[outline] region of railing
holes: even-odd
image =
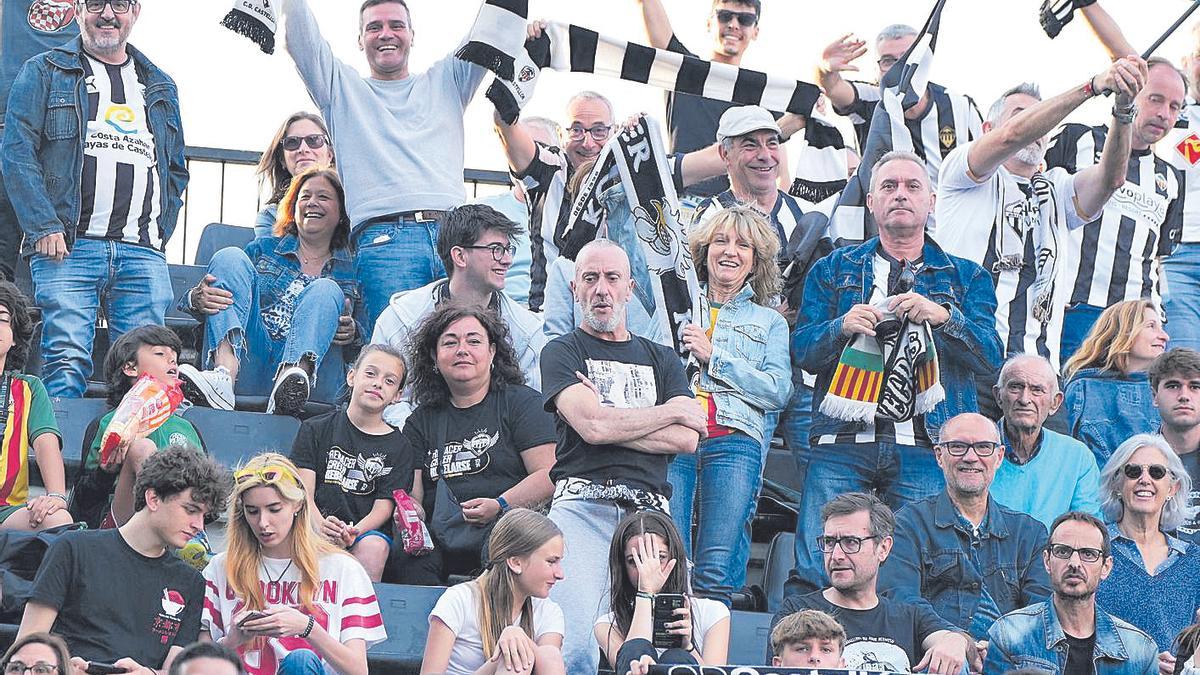
[[[182,263],[191,261],[203,227],[212,221],[251,226],[262,204],[262,196],[254,170],[261,156],[258,152],[220,148],[188,146],[185,150],[187,166],[192,176],[184,196],[184,204],[167,252],[169,261]],[[469,199],[500,191],[510,185],[507,172],[469,168],[463,173]]]

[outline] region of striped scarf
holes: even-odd
[[[274,9],[270,0],[235,0],[233,8],[223,18],[221,25],[250,39],[258,45],[262,51],[268,54],[273,54],[275,43],[275,34],[278,26]]]

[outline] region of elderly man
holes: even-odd
[[[1162,354],[1151,365],[1148,371],[1154,404],[1162,420],[1160,432],[1179,457],[1192,480],[1192,492],[1182,497],[1193,511],[1191,516],[1178,530],[1178,536],[1200,544],[1200,479],[1200,352],[1186,348],[1176,348]]]
[[[1010,358],[1001,369],[998,384],[992,389],[1004,415],[998,424],[1005,459],[997,470],[989,493],[996,502],[1013,510],[1030,515],[1048,527],[1059,514],[1073,510],[1100,515],[1099,473],[1095,457],[1086,445],[1073,438],[1044,427],[1046,419],[1057,411],[1063,400],[1056,373],[1047,359],[1036,355],[1017,355]]]
[[[1071,260],[1067,232],[1092,220],[1125,181],[1135,109],[1134,101],[1146,78],[1146,63],[1137,57],[1126,57],[1079,86],[1043,102],[1036,86],[1028,83],[1009,89],[990,107],[983,137],[950,153],[943,163],[939,181],[934,238],[949,252],[977,262],[989,272],[996,289],[998,309],[993,318],[997,330],[1004,342],[1006,355],[1029,352],[1047,357],[1058,369],[1060,341],[1067,295],[1065,275]],[[1105,90],[1116,91],[1110,132],[1099,163],[1070,175],[1063,168],[1045,172],[1041,170],[1050,131],[1077,107]],[[990,372],[984,380],[988,393],[996,375]]]
[[[567,628],[563,652],[569,673],[596,673],[598,652],[591,628],[596,618],[607,612],[608,550],[617,524],[628,511],[641,508],[667,510],[671,489],[666,476],[671,455],[695,452],[701,434],[707,433],[707,420],[694,397],[676,352],[628,331],[624,314],[633,290],[628,258],[622,248],[609,240],[598,239],[581,247],[571,288],[586,317],[579,329],[552,340],[542,351],[541,364],[545,409],[556,414],[558,434],[556,461],[549,477],[557,484],[549,515],[571,544],[572,554],[562,560],[566,579],[555,586],[552,596],[565,611]]]
[[[978,639],[984,638],[993,622],[1006,612],[1046,599],[1050,591],[1046,573],[1036,557],[1046,544],[1046,527],[1030,516],[1003,507],[989,496],[989,486],[1004,457],[996,425],[978,413],[963,413],[946,422],[934,450],[947,487],[938,495],[910,504],[899,511],[892,555],[881,571],[880,587],[897,601],[912,601],[920,597],[931,603],[939,615]]]
[[[142,9],[137,0],[89,0],[75,4],[81,37],[27,61],[13,83],[4,125],[3,172],[7,189],[25,234],[24,255],[29,256],[35,300],[43,313],[43,378],[48,393],[55,397],[82,397],[92,368],[91,356],[98,308],[103,306],[111,340],[140,325],[161,324],[173,296],[164,250],[174,228],[188,179],[177,89],[174,81],[127,41]]]
[[[796,572],[789,581],[789,592],[817,587],[823,573],[810,545],[821,528],[817,510],[840,492],[874,489],[895,507],[938,493],[944,483],[932,449],[939,427],[952,416],[976,410],[974,377],[999,367],[1001,344],[994,328],[995,296],[988,274],[976,264],[947,254],[925,234],[926,221],[935,201],[923,160],[914,154],[894,151],[881,158],[874,167],[867,203],[879,227],[879,236],[857,246],[838,249],[817,263],[808,276],[792,342],[793,362],[817,375],[810,440],[814,442],[804,486],[800,517]],[[866,421],[832,417],[853,394],[841,373],[865,373],[850,363],[858,354],[881,353],[894,339],[880,340],[876,329],[898,329],[898,322],[930,329],[936,353],[938,381],[946,397],[919,415],[914,404],[897,411],[891,405]],[[890,384],[878,394],[908,400],[921,383],[908,376],[885,377],[880,363],[880,379]],[[845,393],[825,411],[821,403],[835,392]]]
[[[918,671],[956,675],[974,652],[965,636],[923,602],[900,602],[879,595],[877,589],[879,572],[893,548],[893,533],[896,523],[891,510],[873,495],[859,492],[838,495],[821,509],[823,532],[815,541],[824,554],[824,566],[830,581],[829,587],[803,595],[786,597],[772,620],[773,627],[786,617],[804,609],[816,609],[833,616],[845,628],[846,638],[843,654],[846,668],[898,672]]]
[[[1058,517],[1050,527],[1049,544],[1042,553],[1041,561],[1049,575],[1052,591],[1051,598],[1008,613],[996,621],[988,632],[988,646],[983,675],[1000,675],[1022,667],[1058,673],[1109,673],[1121,675],[1154,675],[1159,672],[1157,649],[1153,640],[1143,631],[1103,611],[1096,606],[1096,589],[1112,570],[1109,535],[1105,524],[1093,515],[1080,512],[1068,512]]]

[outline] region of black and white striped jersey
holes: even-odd
[[[1161,306],[1162,275],[1161,257],[1169,254],[1179,237],[1182,226],[1184,202],[1181,172],[1150,150],[1131,152],[1125,181],[1109,200],[1100,216],[1082,227],[1070,231],[1068,241],[1074,253],[1065,277],[1068,291],[1068,303],[1106,307],[1125,300],[1150,299]],[[1062,167],[1072,174],[1098,163],[1108,131],[1107,125],[1092,127],[1080,124],[1066,124],[1056,135],[1046,156],[1047,168]]]

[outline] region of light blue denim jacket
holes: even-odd
[[[721,307],[712,334],[712,353],[707,368],[700,370],[698,388],[711,394],[716,404],[716,420],[718,424],[741,430],[759,442],[763,440],[765,414],[782,410],[789,399],[792,388],[787,321],[778,311],[754,303],[752,287],[747,283],[736,296]]]
[[[13,203],[19,205],[19,220],[25,234],[24,255],[31,255],[36,241],[50,234],[63,233],[69,247],[74,241],[81,209],[81,180],[84,158],[84,136],[87,98],[80,37],[27,61],[13,83],[4,125],[3,168],[6,188]],[[143,84],[148,126],[153,135],[161,201],[159,220],[164,248],[174,229],[189,176],[184,155],[185,148],[176,83],[131,45],[126,47]]]
[[[1060,674],[1065,669],[1068,649],[1065,633],[1059,622],[1052,599],[1013,611],[996,621],[988,633],[989,644],[983,675],[1002,675],[1010,670],[1029,668]],[[1126,622],[1116,618],[1097,608],[1095,632],[1094,665],[1096,675],[1154,675],[1158,672],[1157,651],[1154,641],[1146,633]]]
[[[1064,388],[1064,408],[1068,421],[1070,435],[1087,445],[1096,457],[1098,466],[1102,468],[1115,449],[1128,438],[1139,433],[1155,433],[1161,424],[1161,418],[1152,400],[1152,393],[1147,373],[1143,372],[1129,374],[1097,368],[1083,368],[1069,378]]]

